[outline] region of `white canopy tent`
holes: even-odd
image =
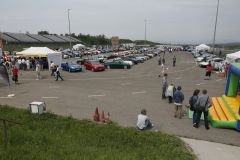
[[[200,44],[202,45],[196,46],[196,50],[199,51],[210,51],[211,48],[208,46],[204,44]]]
[[[77,44],[73,46],[73,47],[74,50],[78,50],[84,48],[86,48],[86,46],[82,44]]]
[[[30,57],[46,57],[48,61],[48,65],[50,68],[50,63],[52,60],[54,64],[57,65],[61,66],[62,60],[62,54],[59,52],[57,52],[46,47],[31,47],[27,49],[20,52],[17,52],[16,54],[17,56]]]
[[[240,62],[240,51],[237,52],[229,54],[226,55],[226,62],[229,63],[233,63]]]

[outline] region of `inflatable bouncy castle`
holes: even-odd
[[[213,127],[226,128],[232,128],[236,129],[240,131],[240,63],[232,63],[234,64],[230,64],[230,68],[229,68],[225,93],[226,94],[221,97],[212,97],[213,106],[209,109],[209,119]]]

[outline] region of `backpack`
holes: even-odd
[[[189,100],[190,110],[193,111],[195,110],[193,103],[193,96],[191,96]]]

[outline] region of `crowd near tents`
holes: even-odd
[[[48,62],[48,65],[49,67],[52,60],[54,63],[55,64],[61,66],[62,60],[62,56],[61,52],[57,52],[46,47],[31,47],[29,48],[24,50],[20,52],[18,52],[17,51],[16,56],[25,57],[36,57],[34,58],[38,57],[39,58],[46,57]]]

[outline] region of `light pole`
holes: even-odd
[[[146,46],[146,30],[147,24],[147,20],[146,19],[144,20],[145,24],[145,42],[144,42]]]
[[[216,32],[217,26],[218,16],[219,4],[219,0],[218,1],[217,6],[216,17],[215,22],[214,31],[213,44],[213,52],[214,54],[215,46]]]
[[[69,39],[70,51],[71,49],[71,41],[70,36],[71,36],[70,23],[70,9],[68,9],[68,21],[69,35]]]

